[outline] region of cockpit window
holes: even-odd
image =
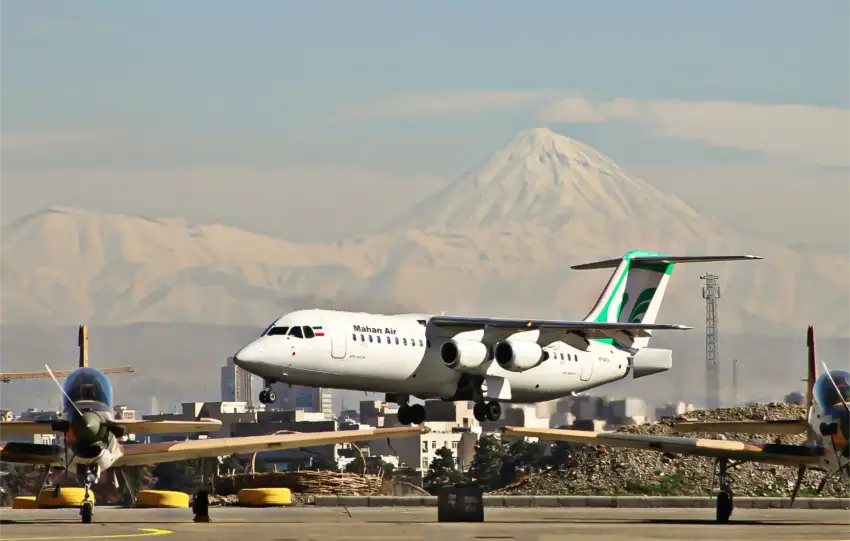
[[[303,329],[305,339],[306,338],[314,338],[315,336],[314,332],[312,328],[308,326],[304,326]]]
[[[81,384],[79,388],[80,392],[80,400],[86,400],[90,401],[92,400],[96,400],[96,393],[95,389],[94,384]]]
[[[80,401],[93,401],[101,404],[107,409],[111,409],[113,398],[113,391],[110,383],[107,377],[103,373],[91,368],[85,367],[78,369],[68,376],[65,381],[63,387],[70,400],[75,402]],[[69,402],[67,397],[63,397],[63,410],[69,410],[73,408]]]
[[[265,336],[274,326],[274,323],[271,323],[261,334],[261,336]]]
[[[267,334],[268,336],[279,335],[286,335],[289,329],[289,327],[274,327],[269,330]]]
[[[303,338],[302,330],[300,326],[295,326],[291,328],[289,335],[294,337]]]
[[[842,403],[842,401],[850,403],[850,372],[843,370],[833,370],[826,374],[822,374],[816,382],[813,390],[814,398],[822,408],[828,408]]]

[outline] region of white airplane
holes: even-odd
[[[841,369],[831,370],[823,362],[824,372],[819,372],[816,362],[814,330],[810,325],[807,332],[808,359],[807,370],[807,417],[798,419],[727,421],[685,421],[675,424],[678,430],[686,432],[756,434],[807,434],[806,442],[802,445],[632,434],[616,432],[598,432],[563,429],[534,429],[519,427],[502,427],[503,433],[513,436],[537,437],[542,440],[562,441],[611,447],[622,447],[668,453],[696,455],[716,458],[719,489],[716,504],[716,518],[718,522],[728,522],[734,507],[728,471],[744,461],[798,467],[797,480],[791,496],[792,507],[807,468],[825,472],[817,492],[821,491],[830,477],[837,474],[846,483],[850,476],[850,372]]]
[[[233,355],[235,364],[266,381],[258,399],[267,404],[276,401],[271,385],[276,382],[300,385],[387,393],[387,400],[399,404],[398,420],[404,425],[425,422],[425,407],[408,403],[409,398],[474,401],[474,417],[479,421],[500,419],[502,402],[530,403],[558,398],[620,380],[632,372],[635,379],[672,368],[672,350],[647,348],[653,330],[684,330],[692,327],[654,323],[675,263],[763,259],[754,255],[677,257],[642,251],[631,251],[621,258],[573,266],[572,269],[615,269],[592,311],[581,321],[534,320],[416,314],[388,315],[322,310],[303,310],[292,312],[274,321],[260,336]]]

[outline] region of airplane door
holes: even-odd
[[[588,381],[592,376],[594,366],[595,362],[595,357],[591,354],[586,353],[578,354],[579,361],[581,365],[581,370],[580,377],[581,381]]]
[[[339,330],[338,328],[332,327],[330,335],[331,337],[331,357],[341,359],[346,357],[346,335]]]

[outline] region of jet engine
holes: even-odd
[[[549,358],[549,353],[541,348],[536,342],[515,340],[509,339],[496,344],[494,352],[495,358],[498,363],[503,369],[514,372],[521,372],[532,368]]]
[[[478,367],[489,358],[487,346],[481,342],[472,340],[457,339],[453,339],[443,343],[440,348],[440,355],[442,360],[448,367],[461,372],[465,372]]]

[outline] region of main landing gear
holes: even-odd
[[[715,469],[719,469],[717,476],[718,477],[719,491],[717,495],[716,512],[716,520],[720,523],[728,523],[734,508],[733,495],[728,478],[729,460],[725,458],[719,458]],[[737,463],[730,466],[735,467]]]
[[[478,422],[493,421],[500,419],[502,411],[501,405],[496,401],[490,401],[486,403],[482,402],[476,402],[473,409],[473,415]]]
[[[396,403],[400,405],[397,415],[399,423],[403,425],[420,424],[424,423],[426,419],[426,411],[424,405],[418,404],[410,405],[408,402],[409,396],[397,395],[395,398]]]
[[[259,394],[259,399],[262,404],[270,404],[276,402],[276,395],[270,386],[276,381],[272,380],[264,380],[264,388]]]

